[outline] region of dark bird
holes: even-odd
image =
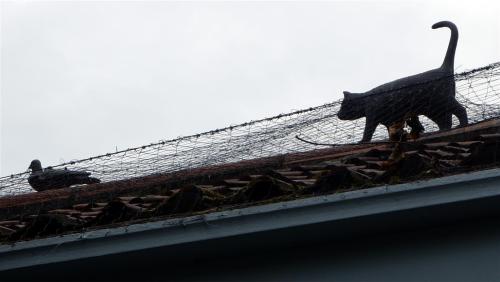
[[[75,171],[66,169],[54,169],[50,167],[43,169],[40,161],[36,159],[31,162],[29,168],[31,171],[29,178],[28,176],[28,181],[32,188],[33,188],[37,191],[42,191],[46,190],[62,188],[67,187],[78,184],[87,184],[100,183],[100,180],[96,178],[90,176],[91,172],[81,171]]]

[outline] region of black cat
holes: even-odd
[[[451,35],[445,59],[441,67],[422,73],[400,79],[384,84],[364,93],[352,93],[345,91],[341,107],[337,115],[340,120],[353,120],[366,117],[366,124],[361,142],[369,142],[378,124],[383,124],[388,128],[394,123],[412,120],[413,126],[423,128],[418,119],[418,115],[426,116],[437,124],[440,130],[452,128],[452,114],[458,117],[461,126],[468,125],[468,120],[466,110],[455,98],[454,62],[454,58],[458,37],[457,27],[452,22],[442,21],[432,25],[433,29],[444,27],[450,28]]]

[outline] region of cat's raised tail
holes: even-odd
[[[447,27],[451,30],[451,34],[449,43],[445,58],[441,67],[441,69],[443,69],[452,73],[454,72],[454,62],[455,52],[458,40],[458,30],[455,24],[449,21],[441,21],[432,25],[432,29],[435,29],[443,27]]]

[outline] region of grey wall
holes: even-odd
[[[496,218],[485,220],[473,220],[442,227],[419,228],[419,232],[407,228],[404,232],[394,232],[373,234],[360,229],[356,237],[348,239],[336,236],[329,226],[308,226],[291,232],[289,230],[272,234],[272,238],[267,234],[259,234],[250,239],[246,238],[230,238],[184,246],[178,250],[173,249],[165,250],[160,249],[62,264],[45,266],[0,274],[5,280],[18,279],[56,280],[111,281],[168,281],[175,280],[220,281],[500,281],[500,226]],[[342,229],[337,229],[336,233],[342,233]]]
[[[333,240],[331,242],[301,247],[291,247],[284,251],[262,251],[259,255],[238,260],[217,261],[197,268],[195,272],[185,271],[179,278],[206,280],[249,281],[500,281],[500,232],[497,221],[473,224],[434,229],[418,232],[407,232],[393,235],[369,236],[346,242]]]
[[[278,256],[271,256],[261,262],[259,257],[245,262],[223,275],[217,274],[204,277],[216,280],[222,277],[232,280],[242,278],[247,281],[262,281],[271,280],[294,281],[500,281],[500,235],[498,230],[490,230],[482,232],[470,232],[459,229],[443,229],[416,234],[402,234],[398,237],[378,238],[368,243],[363,239],[351,243],[333,242],[327,246],[315,246],[299,249],[292,248]]]

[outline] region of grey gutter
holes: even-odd
[[[404,184],[381,186],[367,189],[264,205],[173,219],[91,231],[80,233],[16,243],[11,245],[0,245],[0,271],[52,263],[63,262],[140,250],[177,245],[208,240],[302,226],[318,223],[332,222],[365,216],[395,212],[500,196],[500,168]]]

